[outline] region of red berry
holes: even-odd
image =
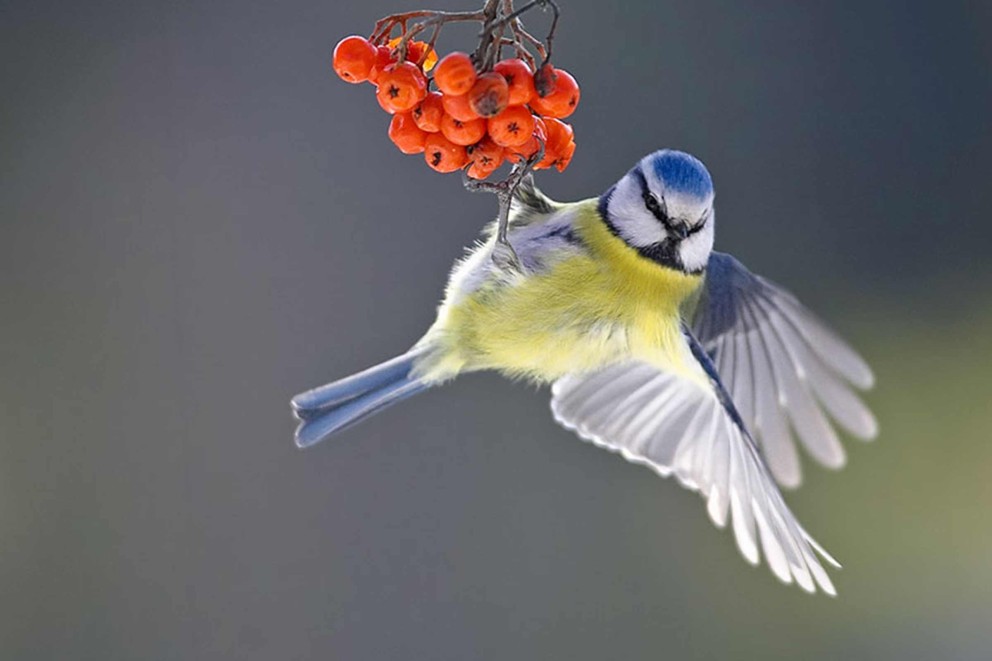
[[[458,170],[465,166],[468,159],[465,147],[456,145],[439,133],[428,134],[425,143],[425,160],[430,167],[439,172],[446,173]]]
[[[496,64],[493,70],[504,77],[508,85],[509,91],[508,102],[510,106],[527,104],[535,94],[534,80],[531,68],[521,59],[515,58],[501,61]]]
[[[467,94],[458,96],[452,96],[445,93],[442,97],[442,102],[444,110],[447,114],[461,121],[471,121],[480,117],[472,108]]]
[[[498,115],[488,120],[488,132],[495,142],[504,147],[516,147],[522,145],[530,139],[535,129],[534,117],[529,109],[524,106],[510,106]]]
[[[367,80],[376,60],[376,48],[366,39],[360,36],[349,36],[338,42],[333,53],[333,67],[336,73],[345,81],[355,84],[363,82]]]
[[[423,152],[425,148],[425,142],[428,134],[419,128],[416,124],[410,113],[396,113],[391,119],[388,131],[389,137],[404,154],[414,154]]]
[[[452,52],[439,61],[434,72],[434,81],[440,91],[447,95],[457,96],[465,94],[471,89],[476,80],[476,72],[470,56],[462,52]]]
[[[561,69],[556,69],[557,81],[553,90],[544,97],[536,96],[530,102],[531,107],[539,114],[557,118],[566,118],[573,113],[579,101],[580,95],[579,86],[573,77],[567,72]]]
[[[423,74],[417,66],[409,62],[404,62],[390,65],[378,77],[377,99],[384,110],[391,113],[404,112],[412,109],[426,97],[427,91],[427,84]]]
[[[470,107],[481,117],[492,117],[500,113],[508,106],[509,96],[509,88],[506,81],[500,74],[491,72],[479,76],[468,94]]]
[[[454,118],[450,115],[445,114],[441,120],[441,132],[447,139],[457,145],[466,146],[475,144],[485,136],[487,128],[486,120],[480,118],[463,122]]]
[[[442,95],[437,92],[429,92],[425,99],[413,109],[412,114],[414,120],[420,129],[429,133],[434,133],[440,131],[441,127],[441,120],[445,113],[442,100]]]

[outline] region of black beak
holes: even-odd
[[[674,225],[671,230],[680,241],[685,239],[690,235],[690,231],[687,225],[683,224]]]

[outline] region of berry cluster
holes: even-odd
[[[382,109],[393,115],[387,134],[404,154],[423,153],[428,166],[443,174],[467,168],[469,177],[484,180],[506,161],[513,163],[533,158],[543,146],[544,154],[532,169],[556,168],[560,173],[567,167],[576,149],[572,127],[561,120],[573,114],[581,93],[572,75],[547,63],[534,71],[522,58],[504,59],[496,62],[491,71],[481,71],[472,57],[462,52],[452,52],[439,61],[434,49],[424,42],[396,38],[381,46],[359,36],[349,36],[337,43],[332,60],[335,72],[349,83],[370,82],[376,86],[376,97]]]

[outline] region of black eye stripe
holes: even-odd
[[[667,210],[664,206],[664,201],[659,201],[650,190],[642,170],[638,167],[634,171],[640,185],[642,197],[646,208],[668,231],[674,231],[674,228],[667,214]]]
[[[677,233],[677,227],[671,222],[664,204],[664,200],[659,200],[650,190],[647,183],[646,178],[641,169],[638,167],[634,169],[634,173],[640,185],[642,198],[646,208],[665,228],[668,232]],[[701,222],[687,227],[686,235],[690,236],[701,231],[706,224],[706,217]]]

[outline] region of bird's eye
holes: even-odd
[[[643,197],[646,208],[659,220],[665,218],[666,214],[658,200],[652,193],[645,191]]]

